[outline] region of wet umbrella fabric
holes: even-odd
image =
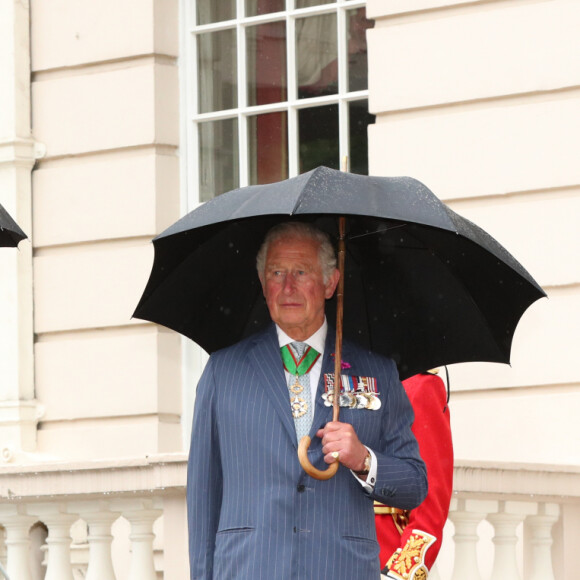
[[[270,320],[255,269],[255,256],[267,230],[275,224],[294,219],[311,222],[337,239],[337,216],[347,216],[344,336],[396,360],[402,379],[438,365],[472,361],[509,362],[512,339],[518,321],[529,305],[546,294],[527,272],[496,240],[443,204],[425,185],[410,177],[389,178],[356,175],[321,167],[283,182],[237,189],[213,199],[184,217],[154,239],[155,256],[151,276],[133,316],[164,325],[192,339],[210,353],[234,343],[263,327]],[[336,315],[334,299],[327,303],[327,317],[332,324]]]
[[[26,235],[3,207],[4,206],[0,205],[0,246],[7,247],[16,247],[20,241],[26,238]]]

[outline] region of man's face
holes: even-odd
[[[272,320],[287,334],[295,340],[305,340],[320,328],[324,320],[325,300],[333,295],[340,274],[335,268],[325,285],[318,254],[319,246],[317,242],[308,238],[292,236],[278,239],[270,244],[265,261],[265,271],[260,277],[264,294]]]

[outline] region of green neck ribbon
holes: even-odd
[[[281,346],[281,354],[285,369],[292,375],[301,376],[309,372],[321,355],[316,350],[309,346],[306,349],[302,357],[298,360],[289,345]]]

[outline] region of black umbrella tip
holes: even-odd
[[[2,205],[0,205],[0,246],[9,247],[14,247],[18,246],[19,242],[27,238],[27,236]]]
[[[16,232],[0,228],[0,247],[18,247],[19,243],[24,240],[29,238],[24,232],[20,231]]]

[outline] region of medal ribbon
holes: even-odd
[[[321,355],[316,350],[309,346],[308,346],[300,360],[297,360],[292,350],[288,344],[280,348],[284,367],[290,374],[297,376],[301,376],[309,372]]]

